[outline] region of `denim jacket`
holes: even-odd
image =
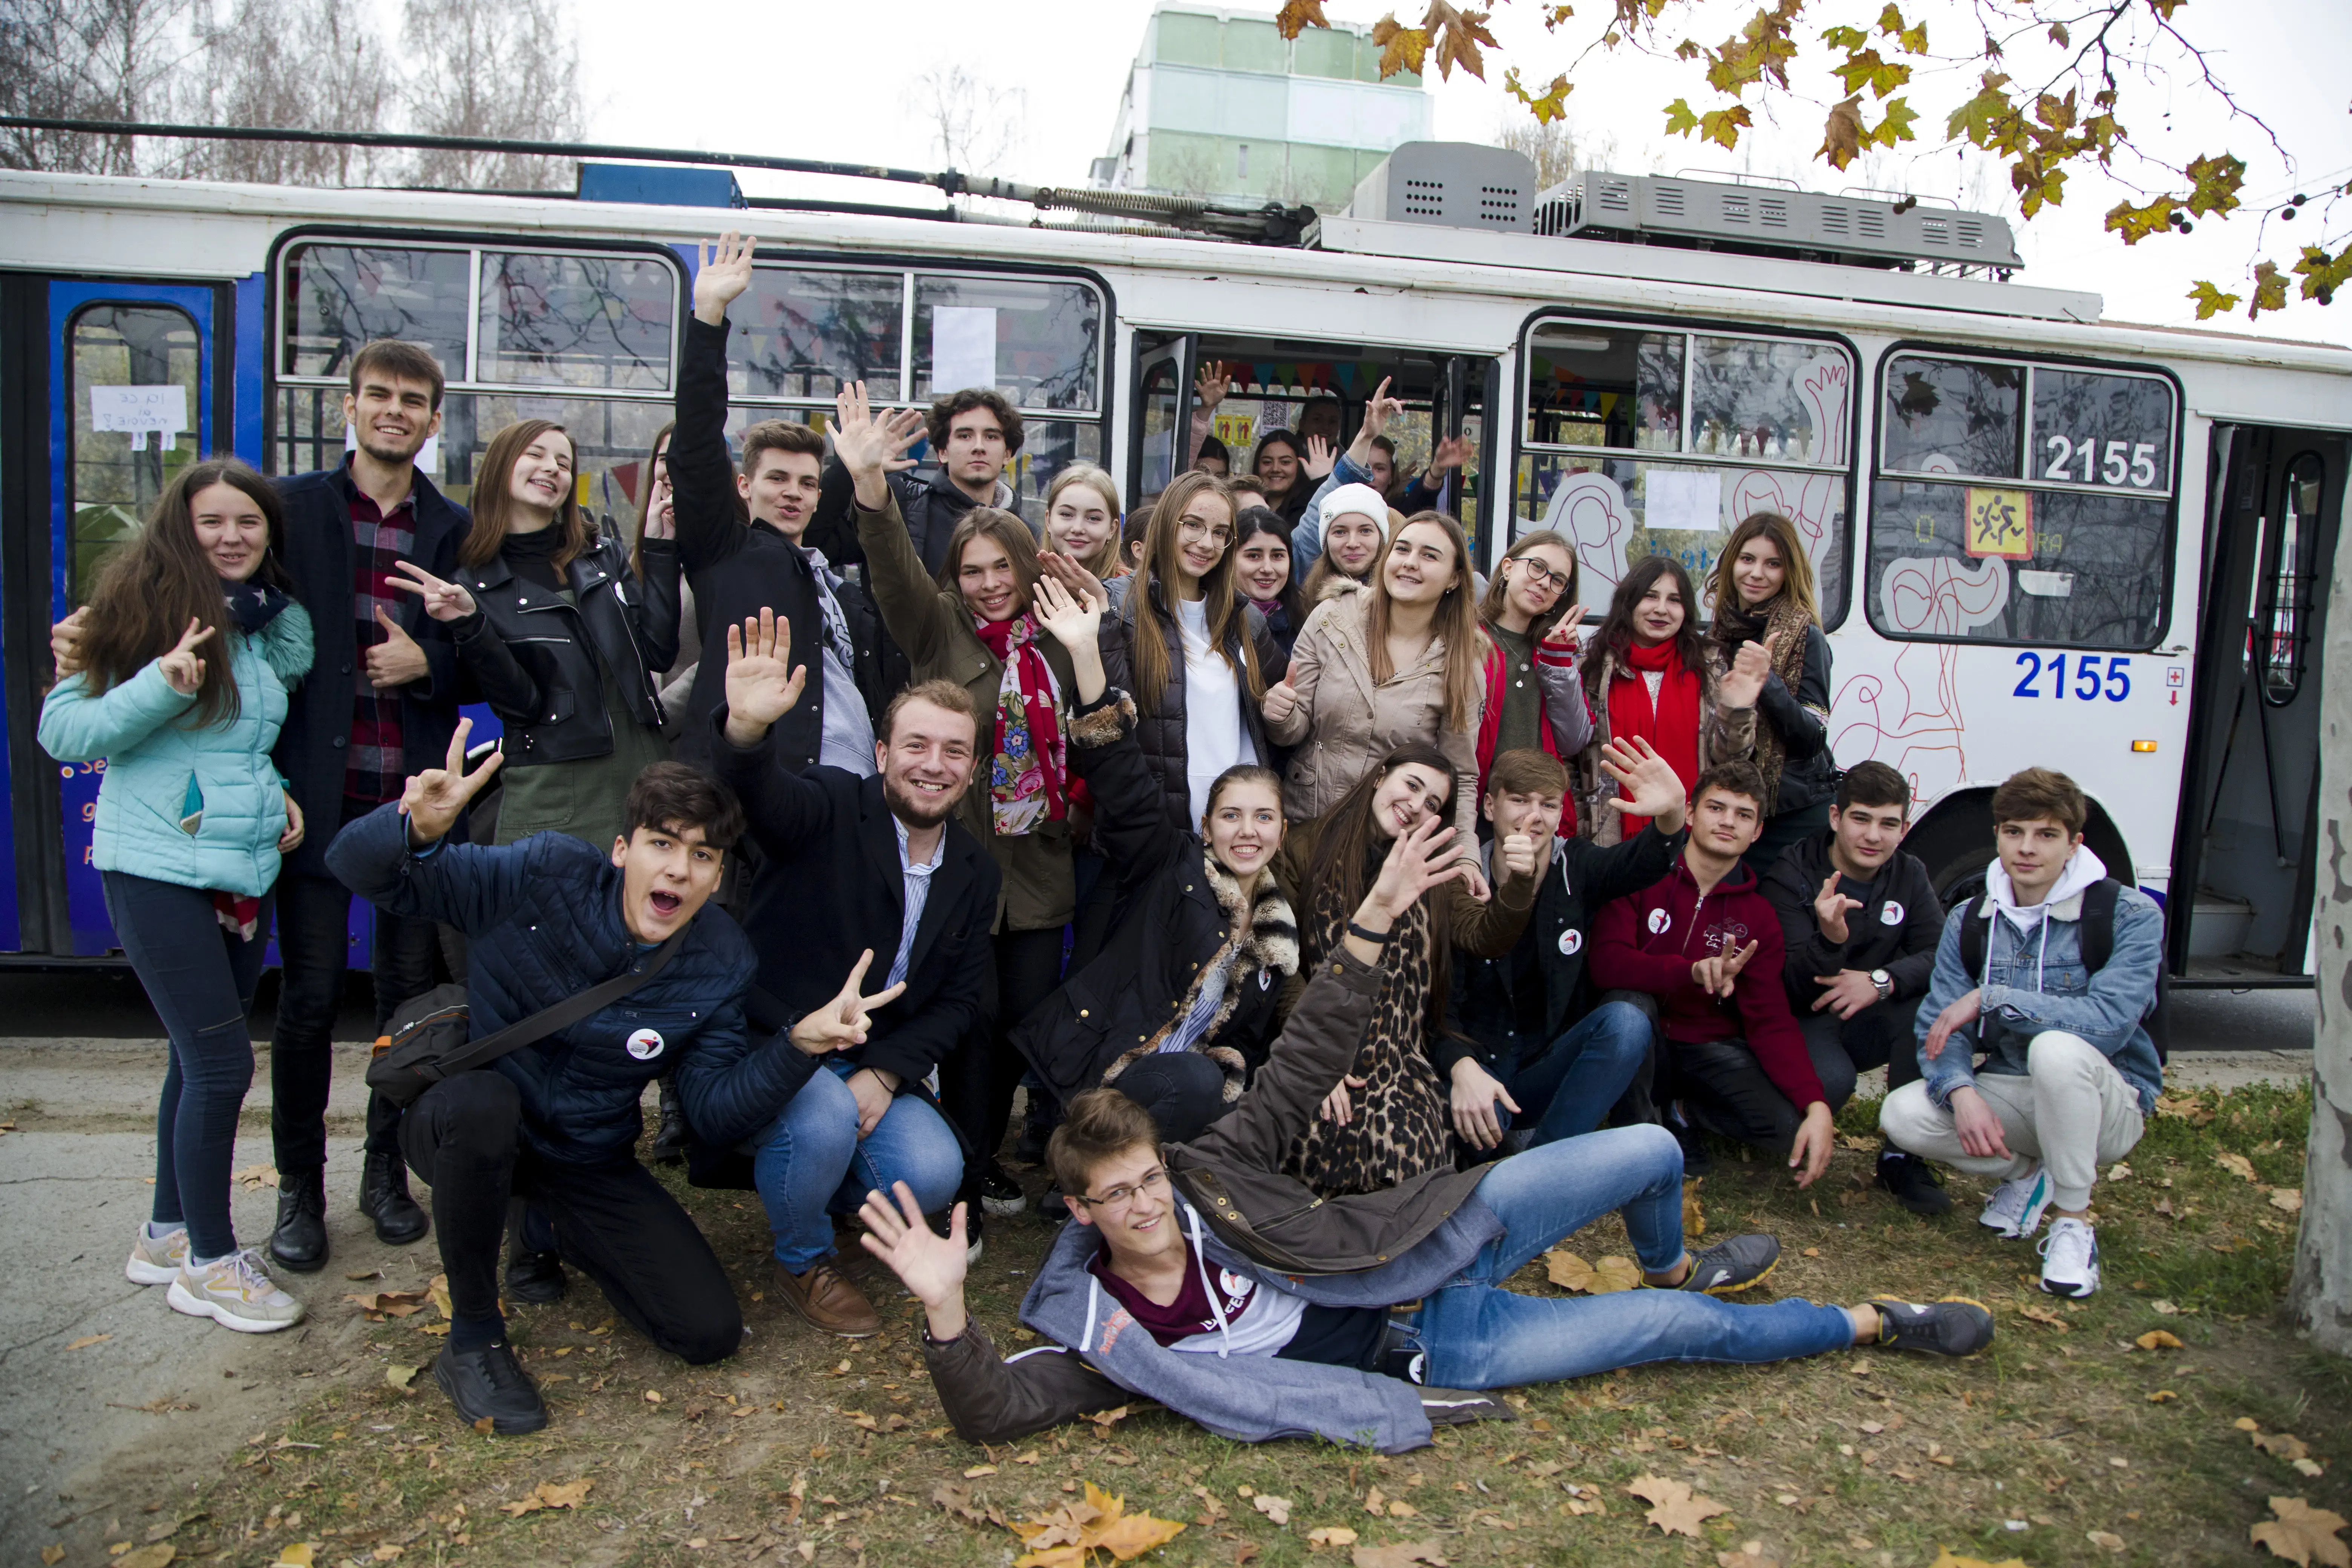
[[[2161,1083],[2161,1067],[2143,1019],[2154,1005],[2162,944],[2163,917],[2151,898],[2127,887],[2116,898],[2112,951],[2105,965],[2093,973],[2083,963],[2081,936],[2082,892],[2050,905],[2035,930],[2021,934],[2011,921],[1995,915],[1990,896],[1974,898],[1948,918],[1937,948],[1929,989],[1918,1010],[1916,1029],[1927,1092],[1938,1107],[1948,1109],[1952,1093],[1982,1073],[2024,1077],[2032,1037],[2047,1029],[2076,1034],[2105,1055],[2138,1095],[2143,1115],[2152,1113]],[[1939,1056],[1928,1058],[1923,1046],[1935,1019],[1948,1005],[1980,984],[1981,1012],[1975,1026],[1957,1031]],[[1959,953],[1962,921],[1990,920],[1984,974],[1969,976]],[[1988,1056],[1981,1068],[1971,1065],[1978,1050]]]

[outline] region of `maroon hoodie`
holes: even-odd
[[[1702,900],[1685,861],[1679,858],[1669,875],[1648,889],[1605,905],[1594,923],[1590,967],[1598,987],[1647,992],[1660,997],[1662,1026],[1668,1039],[1693,1043],[1743,1038],[1771,1081],[1800,1111],[1824,1097],[1780,979],[1784,945],[1779,919],[1750,869],[1740,863]],[[1708,996],[1691,978],[1691,965],[1701,959],[1743,946],[1753,940],[1759,951],[1737,977],[1730,1001]]]

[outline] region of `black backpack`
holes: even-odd
[[[2104,967],[2112,954],[2116,908],[2123,884],[2111,878],[2100,879],[2084,891],[2080,924],[2082,952],[2087,969],[2095,973]],[[1954,913],[1961,921],[1960,957],[1967,973],[1972,980],[1982,973],[1986,961],[1989,921],[1975,917],[1975,908],[1987,895],[1979,891],[1962,900]],[[2161,1063],[2168,1061],[2168,981],[2160,962],[2153,1003],[2142,1019]]]

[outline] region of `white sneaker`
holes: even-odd
[[[2051,1191],[2044,1168],[2038,1167],[2031,1174],[2004,1181],[1994,1190],[1979,1215],[1979,1223],[2010,1239],[2021,1239],[2032,1236],[2051,1201]]]
[[[173,1310],[192,1316],[209,1317],[225,1327],[242,1332],[256,1333],[280,1331],[301,1321],[306,1311],[303,1303],[279,1288],[268,1271],[257,1250],[247,1248],[204,1264],[186,1258],[172,1281],[167,1299]]]
[[[2040,1286],[2046,1294],[2082,1299],[2096,1291],[2099,1284],[2098,1255],[2095,1231],[2085,1221],[2062,1216],[2052,1223],[2050,1232],[2039,1247],[2043,1259]]]
[[[167,1285],[174,1281],[188,1255],[188,1233],[184,1226],[168,1230],[161,1237],[151,1237],[147,1224],[142,1223],[125,1268],[126,1279],[141,1286]]]

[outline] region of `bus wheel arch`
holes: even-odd
[[[1985,869],[1994,858],[1995,842],[1991,810],[1992,786],[1983,785],[1957,789],[1937,799],[1911,827],[1903,847],[1924,862],[1939,899],[1948,909],[1982,889]],[[2137,886],[2136,867],[2122,835],[2097,798],[2090,797],[2084,840],[2107,867],[2109,874],[2127,886]]]

